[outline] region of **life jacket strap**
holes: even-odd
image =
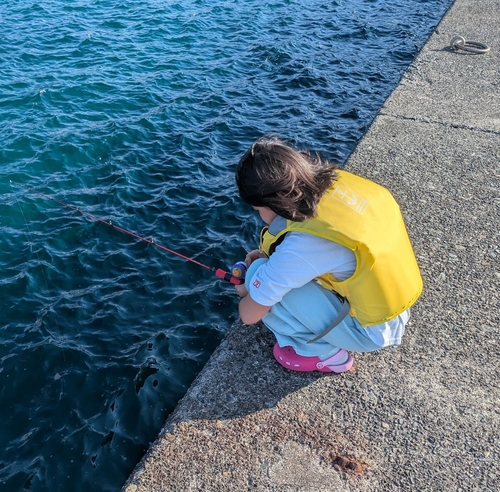
[[[339,312],[336,318],[330,326],[314,338],[308,341],[307,344],[315,342],[325,336],[339,324],[341,323],[348,314],[350,310],[350,305],[346,298],[343,298],[343,302],[342,307]]]

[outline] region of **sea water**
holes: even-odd
[[[211,267],[226,268],[254,248],[260,223],[255,213],[238,199],[233,170],[240,156],[259,135],[272,132],[301,147],[316,151],[342,165],[399,79],[445,11],[451,0],[274,0],[270,1],[202,0],[71,0],[8,0],[0,6],[0,418],[0,483],[4,491],[115,491],[119,489],[237,316],[237,297],[232,286],[217,279],[212,272],[19,187],[27,186],[164,245]]]

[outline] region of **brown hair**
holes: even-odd
[[[236,171],[236,181],[241,198],[250,205],[258,207],[267,207],[280,216],[290,220],[300,222],[315,216],[317,206],[322,196],[337,177],[335,170],[336,166],[327,161],[323,161],[317,154],[313,157],[306,151],[298,151],[287,145],[275,136],[265,136],[260,138],[248,149],[239,162]]]

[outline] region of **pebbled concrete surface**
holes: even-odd
[[[400,203],[424,277],[425,290],[415,308],[402,346],[368,354],[355,354],[355,370],[339,375],[292,373],[280,367],[272,357],[273,337],[261,324],[246,326],[236,323],[166,423],[160,435],[123,487],[123,492],[184,491],[388,491],[393,490],[500,491],[500,412],[499,408],[500,228],[500,2],[496,0],[456,0],[386,103],[346,165],[346,169],[374,179],[390,188]],[[454,51],[448,47],[451,36],[456,34],[490,44],[491,52],[481,56]]]

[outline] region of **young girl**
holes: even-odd
[[[409,309],[422,292],[422,280],[398,205],[387,190],[371,181],[337,169],[330,163],[290,147],[275,137],[262,137],[256,141],[240,160],[236,172],[236,180],[241,198],[258,212],[267,226],[262,230],[259,250],[250,251],[245,259],[248,269],[244,285],[235,286],[240,296],[239,315],[244,324],[252,324],[262,320],[278,339],[273,349],[274,357],[285,368],[297,371],[345,372],[353,366],[353,359],[347,351],[363,352],[374,351],[387,346],[400,344],[410,314]]]

